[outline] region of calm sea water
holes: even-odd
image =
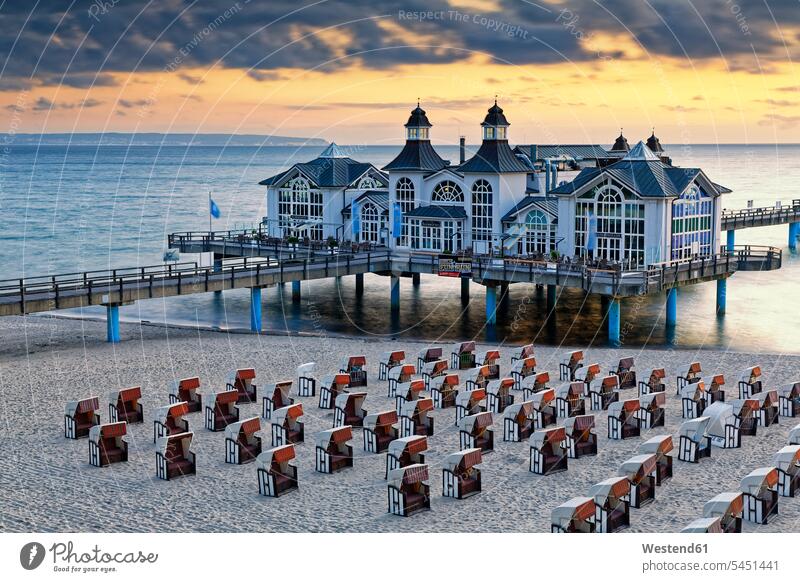
[[[215,229],[237,228],[257,222],[264,212],[264,190],[256,183],[294,162],[314,158],[321,148],[189,147],[40,147],[14,147],[0,158],[0,255],[4,278],[160,263],[168,232],[208,229],[207,195],[210,190],[224,215],[213,223]],[[424,276],[420,287],[401,281],[401,312],[395,320],[390,316],[388,278],[367,275],[364,297],[355,298],[353,277],[304,284],[302,302],[292,304],[289,286],[264,291],[264,316],[266,329],[367,336],[448,339],[472,338],[499,341],[579,345],[607,343],[600,297],[563,289],[555,316],[547,318],[545,300],[532,286],[512,285],[509,299],[501,304],[496,331],[484,329],[484,288],[473,284],[471,302],[466,307],[460,303],[458,281]],[[679,291],[679,322],[674,334],[667,338],[663,324],[664,296],[622,301],[623,343],[632,346],[647,344],[729,348],[736,350],[800,353],[800,310],[797,306],[800,289],[800,262],[786,251],[783,269],[770,273],[738,273],[728,281],[728,314],[722,319],[714,315],[715,283],[699,285]],[[800,146],[728,145],[670,149],[677,165],[702,167],[712,179],[735,190],[724,199],[728,208],[744,207],[750,198],[758,205],[800,198],[796,185],[800,174]],[[249,325],[248,292],[235,291],[142,302],[122,309],[122,319],[244,329]],[[787,248],[787,226],[737,231],[737,244],[762,244]],[[394,157],[396,147],[353,146],[351,157],[381,165]],[[71,315],[105,315],[101,307],[64,312]],[[457,147],[440,147],[442,155],[456,161]]]

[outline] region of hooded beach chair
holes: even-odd
[[[551,533],[594,533],[596,530],[595,517],[596,512],[594,499],[589,497],[575,497],[555,508],[551,511]]]
[[[766,525],[770,516],[778,514],[778,470],[774,467],[764,467],[752,471],[741,480],[740,487],[744,500],[744,519],[752,523]]]
[[[524,379],[536,373],[536,359],[532,356],[527,358],[515,360],[511,367],[510,376],[514,381],[514,390],[522,390],[522,383]]]
[[[514,364],[519,360],[523,360],[525,359],[534,357],[535,347],[534,349],[534,344],[528,344],[521,346],[517,347],[512,350],[511,363]]]
[[[315,440],[316,459],[315,468],[317,472],[330,474],[349,467],[353,467],[353,449],[349,442],[352,438],[352,430],[350,426],[343,426],[322,431],[316,435]]]
[[[682,529],[680,533],[722,533],[721,519],[717,517],[712,517],[708,518],[698,518],[694,520]]]
[[[550,380],[550,376],[549,372],[545,371],[536,373],[523,379],[521,386],[522,386],[523,398],[525,400],[530,400],[533,394],[549,389]]]
[[[298,479],[297,468],[292,462],[296,454],[294,444],[287,444],[263,451],[256,459],[257,475],[260,495],[271,497],[277,497],[285,493],[298,489]]]
[[[559,373],[561,381],[575,381],[575,373],[583,364],[584,354],[582,350],[576,350],[568,353],[559,365]]]
[[[480,388],[485,389],[488,385],[489,380],[490,382],[491,371],[489,366],[479,366],[468,370],[465,376],[465,380],[464,385],[467,390],[472,390]]]
[[[333,428],[349,425],[352,427],[362,427],[367,412],[364,408],[364,402],[367,396],[367,392],[346,392],[338,395],[335,400]]]
[[[514,402],[514,397],[510,392],[514,385],[514,380],[510,378],[502,378],[489,381],[486,388],[487,398],[487,409],[498,414],[503,412],[505,408]]]
[[[196,473],[196,464],[195,455],[191,448],[193,432],[186,432],[159,438],[156,443],[156,473],[158,478],[167,480]]]
[[[96,425],[100,425],[100,417],[97,411],[99,408],[99,397],[91,397],[81,400],[67,402],[65,406],[64,434],[67,439],[75,439],[88,437],[91,428]]]
[[[555,389],[549,389],[533,393],[530,397],[533,408],[533,417],[535,430],[542,429],[552,425],[556,424],[555,393]]]
[[[397,392],[395,398],[395,406],[396,410],[399,414],[403,405],[407,402],[414,401],[420,399],[422,394],[426,389],[426,385],[424,381],[420,379],[417,379],[398,385]]]
[[[627,389],[636,388],[637,384],[636,375],[633,357],[620,358],[616,369],[610,371],[610,374],[618,376],[620,389]]]
[[[400,516],[406,517],[422,511],[430,509],[429,467],[424,464],[414,464],[409,466],[393,469],[388,476],[388,497],[389,513]]]
[[[428,387],[428,390],[434,402],[435,408],[443,409],[456,406],[456,397],[459,391],[459,378],[457,374],[447,374],[436,378],[432,378]]]
[[[190,412],[188,402],[178,402],[173,404],[160,407],[154,410],[154,417],[153,442],[155,443],[158,438],[189,431],[188,421],[183,417]]]
[[[103,467],[115,463],[128,461],[128,444],[123,438],[127,433],[127,423],[123,421],[106,424],[95,425],[90,428],[89,435],[89,461],[92,466]]]
[[[583,395],[588,396],[591,391],[593,383],[602,377],[602,374],[600,364],[596,363],[593,363],[586,366],[584,366],[576,370],[574,375],[576,382],[580,382],[582,385]]]
[[[451,353],[451,368],[455,370],[464,370],[473,368],[476,364],[475,355],[476,346],[474,341],[468,341],[455,344]]]
[[[111,422],[126,422],[129,424],[143,423],[143,408],[140,402],[142,396],[141,387],[132,387],[113,391],[109,393],[108,402],[109,418]]]
[[[226,381],[228,390],[235,391],[238,393],[238,403],[244,403],[257,402],[257,388],[254,382],[256,375],[254,368],[246,368],[244,369],[237,369],[229,374]]]
[[[338,396],[346,392],[350,387],[350,376],[345,373],[326,375],[322,380],[320,386],[320,392],[318,406],[322,409],[330,409],[334,408],[335,401]]]
[[[302,402],[276,409],[272,414],[271,423],[271,434],[273,447],[304,442],[304,423],[302,419],[304,414]]]
[[[663,392],[654,392],[638,398],[640,405],[639,418],[641,422],[641,428],[644,430],[649,430],[655,427],[663,427],[665,424],[665,414],[666,394]]]
[[[589,455],[596,455],[598,450],[598,439],[595,430],[595,419],[593,415],[582,415],[568,418],[564,420],[565,438],[568,456],[575,459]]]
[[[481,492],[481,471],[478,467],[482,461],[482,453],[480,448],[471,448],[447,455],[443,464],[443,486],[442,495],[449,498],[464,499]]]
[[[627,477],[616,476],[605,480],[590,487],[588,494],[594,500],[595,506],[596,532],[601,533],[612,533],[628,527],[630,523],[630,482]]]
[[[400,411],[399,420],[399,436],[405,437],[414,435],[433,436],[434,432],[434,420],[432,413],[434,407],[433,400],[429,398],[423,398],[404,402]]]
[[[426,348],[417,353],[417,373],[422,373],[425,363],[441,360],[443,351],[441,347],[432,347],[430,348]]]
[[[530,458],[529,471],[541,475],[546,475],[568,470],[568,453],[566,445],[566,435],[564,427],[554,427],[535,431],[529,438]]]
[[[225,462],[231,464],[244,464],[254,461],[258,455],[262,452],[262,438],[255,433],[261,432],[261,425],[260,420],[257,416],[230,424],[225,427]]]
[[[678,375],[676,383],[677,391],[677,395],[679,395],[682,388],[686,385],[700,380],[702,376],[702,369],[699,362],[691,362],[686,368],[685,376]]]
[[[706,430],[707,434],[711,440],[711,444],[720,448],[739,448],[741,445],[741,438],[739,428],[739,422],[734,412],[733,406],[724,402],[716,402],[707,408],[704,414],[710,421]]]
[[[298,396],[303,397],[314,397],[316,394],[316,387],[317,383],[316,378],[316,362],[309,362],[299,365],[296,370],[298,383]]]
[[[773,389],[771,390],[763,390],[755,395],[755,399],[759,402],[759,409],[757,415],[759,425],[763,427],[767,427],[778,423],[779,415],[778,405],[779,401],[777,390]]]
[[[378,380],[388,380],[388,374],[391,369],[404,363],[405,359],[405,352],[401,350],[398,351],[384,352],[379,362],[379,373]]]
[[[691,419],[683,422],[679,429],[679,439],[678,458],[682,461],[696,463],[702,458],[711,457],[711,441],[706,432],[711,419],[708,417],[700,417],[695,419]]]
[[[721,527],[723,533],[741,533],[742,529],[743,513],[744,502],[742,493],[738,492],[724,492],[717,495],[713,498],[705,503],[703,509],[703,516],[707,518],[719,518]]]
[[[202,399],[201,395],[198,391],[200,387],[200,381],[199,377],[183,378],[170,384],[169,399],[170,403],[186,402],[189,408],[190,413],[198,412],[202,411]]]
[[[476,366],[487,366],[489,370],[487,378],[490,380],[496,380],[500,378],[500,351],[495,349],[489,350],[478,353],[476,357]]]
[[[343,357],[340,367],[339,374],[349,374],[349,383],[350,387],[367,387],[366,357],[363,355]]]
[[[474,448],[478,448],[485,452],[493,451],[494,442],[492,425],[493,423],[493,417],[491,412],[483,412],[466,416],[458,422],[460,449],[462,450]]]
[[[722,401],[720,402],[725,402],[725,390],[722,388],[725,384],[725,379],[723,374],[714,374],[708,382],[704,381],[706,406],[709,406],[715,402]]]
[[[456,397],[455,416],[455,424],[457,424],[463,417],[481,412],[486,410],[485,404],[486,394],[485,390],[480,389],[469,391],[463,390],[458,393]]]
[[[612,403],[618,402],[619,398],[619,378],[615,375],[603,377],[599,384],[595,384],[589,389],[590,407],[593,411],[607,410]]]
[[[292,385],[292,380],[269,384],[265,390],[266,394],[262,398],[262,417],[269,420],[273,411],[279,408],[285,407],[294,403],[294,399],[290,397]]]
[[[762,391],[762,383],[761,378],[762,374],[760,366],[754,366],[746,369],[741,373],[738,384],[739,390],[739,399],[747,399]]]
[[[390,369],[388,373],[388,389],[387,396],[394,399],[397,395],[397,390],[399,385],[407,383],[411,381],[416,372],[414,366],[410,364],[401,364]],[[446,368],[446,362],[444,362],[445,366]]]
[[[800,412],[800,382],[795,382],[790,384],[785,385],[778,388],[779,406],[779,415],[783,417],[796,417]]]
[[[800,445],[789,445],[781,448],[773,457],[773,463],[778,473],[778,479],[777,490],[780,495],[786,497],[794,497],[800,485]]]
[[[702,415],[706,405],[705,388],[705,384],[701,379],[696,382],[691,383],[684,386],[680,391],[680,395],[682,406],[682,417],[685,419],[697,418]]]
[[[741,436],[756,436],[759,418],[760,405],[758,400],[754,398],[747,399],[736,399],[729,401],[737,418]]]
[[[210,394],[206,399],[205,406],[205,428],[211,431],[222,431],[229,424],[239,421],[239,409],[236,405],[240,396],[238,391],[227,390],[222,392],[214,393]]]
[[[612,403],[608,409],[608,439],[621,440],[640,436],[641,432],[640,407],[640,403],[638,399],[631,399]]]
[[[622,463],[618,471],[618,475],[627,477],[630,483],[630,503],[633,508],[640,508],[655,500],[655,494],[658,471],[656,454],[640,453],[628,459]]]
[[[429,389],[433,379],[444,376],[448,373],[448,365],[446,360],[439,360],[424,364],[422,372],[422,377],[427,391]]]
[[[640,445],[638,449],[638,453],[645,454],[654,454],[656,457],[656,484],[658,487],[673,476],[673,461],[672,457],[669,453],[673,450],[673,439],[671,435],[659,435],[651,438]]]
[[[412,435],[414,436],[402,437],[389,442],[386,459],[386,468],[385,477],[388,477],[389,472],[394,469],[407,466],[414,464],[424,464],[426,455],[422,454],[428,449],[427,441],[427,437],[418,435]]]
[[[379,453],[386,451],[390,443],[398,437],[398,428],[395,426],[398,422],[398,415],[396,410],[389,410],[381,412],[369,414],[364,418],[363,427],[363,435],[364,449],[366,452]]]
[[[518,403],[514,403],[505,408],[503,424],[504,422],[503,440],[507,442],[519,442],[530,437],[534,430],[534,423],[533,418],[534,412],[533,403],[529,401]]]
[[[664,368],[654,368],[651,372],[648,381],[639,381],[639,394],[643,396],[644,395],[657,392],[664,392],[666,388],[664,381],[666,376],[666,372]]]
[[[791,429],[789,433],[788,440],[788,444],[800,444],[800,424]]]
[[[586,412],[584,393],[584,384],[578,380],[574,382],[565,383],[555,389],[556,414],[558,418],[566,418],[574,416],[584,415]]]

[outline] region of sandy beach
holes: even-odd
[[[741,369],[761,364],[769,388],[800,378],[800,356],[705,351],[628,348],[587,350],[587,362],[597,362],[607,371],[623,356],[634,355],[639,376],[645,378],[652,366],[667,368],[667,426],[625,441],[607,440],[607,413],[596,413],[599,455],[570,461],[569,471],[542,478],[529,472],[528,443],[502,443],[502,423],[495,417],[495,451],[484,456],[482,493],[462,502],[441,497],[441,463],[446,455],[459,449],[453,409],[434,411],[436,434],[430,438],[427,459],[431,472],[432,510],[405,519],[387,514],[387,488],[384,479],[385,455],[364,453],[359,429],[354,431],[355,468],[330,476],[314,472],[313,434],[332,426],[332,412],[318,409],[316,399],[304,398],[306,442],[297,447],[300,490],[275,500],[258,496],[255,465],[232,466],[224,463],[224,434],[205,431],[200,414],[188,415],[198,462],[197,475],[166,482],[156,479],[152,423],[152,409],[167,403],[167,386],[173,379],[200,375],[203,394],[223,389],[226,374],[237,367],[255,367],[258,386],[293,377],[297,364],[316,360],[321,375],[337,370],[341,355],[366,354],[370,381],[365,407],[372,412],[394,407],[386,395],[386,382],[377,380],[377,359],[384,350],[405,349],[409,359],[426,344],[406,341],[366,341],[334,337],[292,337],[227,333],[123,324],[121,344],[106,344],[104,322],[38,317],[0,319],[0,431],[1,531],[216,532],[295,531],[373,532],[388,531],[464,532],[549,532],[550,510],[575,495],[584,495],[593,483],[615,475],[620,464],[634,454],[642,441],[657,434],[676,434],[681,421],[680,401],[675,395],[675,375],[689,362],[698,358],[706,372],[724,372],[732,395]],[[758,437],[744,437],[741,449],[716,449],[698,465],[675,461],[675,477],[657,490],[655,503],[632,511],[630,532],[675,532],[702,514],[703,503],[721,491],[738,490],[740,479],[752,470],[770,464],[773,453],[786,444],[788,432],[799,420],[781,418],[779,425],[759,430]],[[130,461],[99,470],[88,464],[88,440],[68,441],[63,436],[64,402],[94,395],[101,397],[101,418],[107,422],[106,393],[116,387],[142,386],[145,423],[129,427]],[[800,531],[800,499],[780,498],[779,513],[767,526],[745,525],[746,531],[773,532]],[[569,347],[536,347],[538,370],[549,370],[557,379],[558,363]],[[261,393],[258,404],[241,405],[241,419],[260,414]],[[510,348],[502,345],[502,372],[510,368]],[[269,447],[268,422],[264,420],[265,448]]]

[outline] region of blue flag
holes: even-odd
[[[395,202],[393,205],[393,236],[396,238],[400,238],[402,234],[402,219],[403,219],[401,206],[399,202]]]
[[[221,215],[221,213],[220,209],[216,203],[210,198],[209,197],[210,209],[210,213],[212,217],[219,219]]]
[[[351,228],[353,236],[355,237],[359,235],[361,230],[361,226],[360,207],[357,201],[353,200],[351,207]]]
[[[586,247],[587,251],[595,251],[597,248],[597,218],[594,213],[590,211],[588,217],[588,229]]]

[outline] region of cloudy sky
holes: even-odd
[[[4,111],[2,132],[83,132],[126,131],[255,133],[320,137],[344,143],[399,143],[408,111],[419,98],[434,124],[433,139],[441,143],[454,143],[460,133],[477,142],[481,117],[496,95],[511,121],[511,141],[547,143],[588,142],[610,144],[621,126],[631,141],[646,137],[653,126],[666,143],[800,142],[800,85],[795,61],[800,55],[800,2],[796,0],[417,0],[318,0],[237,0],[196,1],[178,0],[10,1],[0,2],[0,104]]]

